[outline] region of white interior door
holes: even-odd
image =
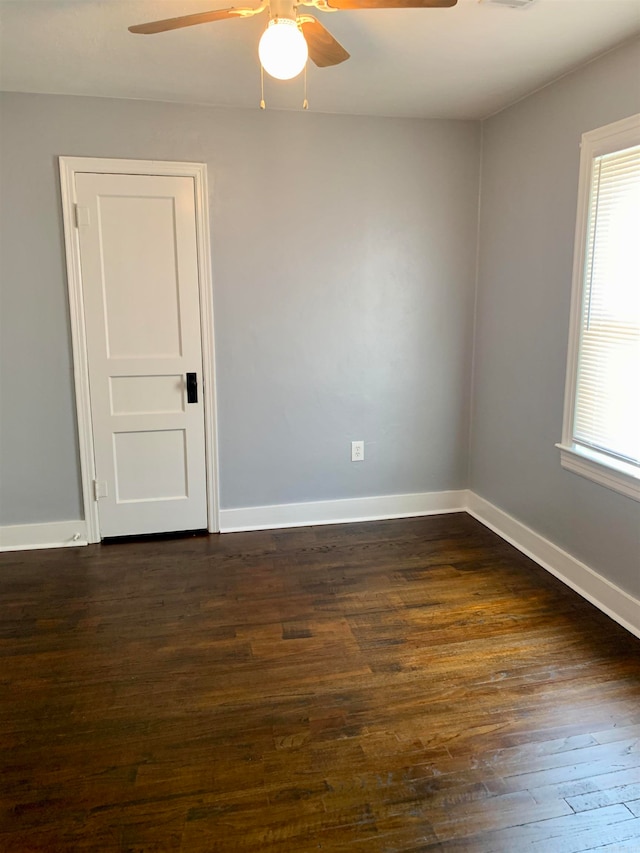
[[[194,190],[193,178],[149,175],[77,173],[75,178],[76,208],[85,321],[100,537],[200,529],[207,528],[207,502],[200,314]]]

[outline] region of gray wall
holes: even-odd
[[[0,443],[0,525],[81,518],[81,511],[66,288],[56,157],[63,155],[206,161],[210,182],[222,508],[276,503],[464,488],[467,480],[468,422],[479,160],[479,126],[475,123],[347,117],[297,113],[222,110],[172,104],[16,94],[2,95],[1,198],[1,326],[2,404]],[[350,440],[366,441],[366,462],[350,463]]]
[[[640,111],[640,43],[636,42],[606,56],[483,123],[480,260],[477,307],[470,488],[636,595],[640,595],[640,504],[561,468],[558,450],[553,446],[561,437],[578,176],[580,134]]]

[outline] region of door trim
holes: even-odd
[[[63,223],[69,302],[79,452],[84,512],[88,543],[100,542],[98,506],[93,496],[93,481],[95,477],[95,466],[88,366],[80,258],[79,236],[75,221],[75,177],[77,173],[125,174],[192,177],[194,181],[200,314],[203,368],[202,394],[204,403],[208,532],[219,532],[219,500],[217,422],[213,304],[207,174],[206,164],[198,163],[59,156],[59,162]]]

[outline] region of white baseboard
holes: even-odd
[[[65,521],[34,524],[26,524],[6,526],[0,526],[0,551],[25,550],[48,548],[79,546],[87,544],[87,533],[85,521]]]
[[[475,493],[468,492],[467,512],[537,563],[640,639],[640,600],[632,596],[556,545]]]
[[[367,521],[409,517],[464,511],[467,500],[467,490],[451,491],[345,499],[220,510],[219,515],[221,533]]]

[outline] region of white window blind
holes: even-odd
[[[594,158],[586,237],[582,311],[578,353],[573,426],[573,442],[631,464],[640,465],[640,145]]]

